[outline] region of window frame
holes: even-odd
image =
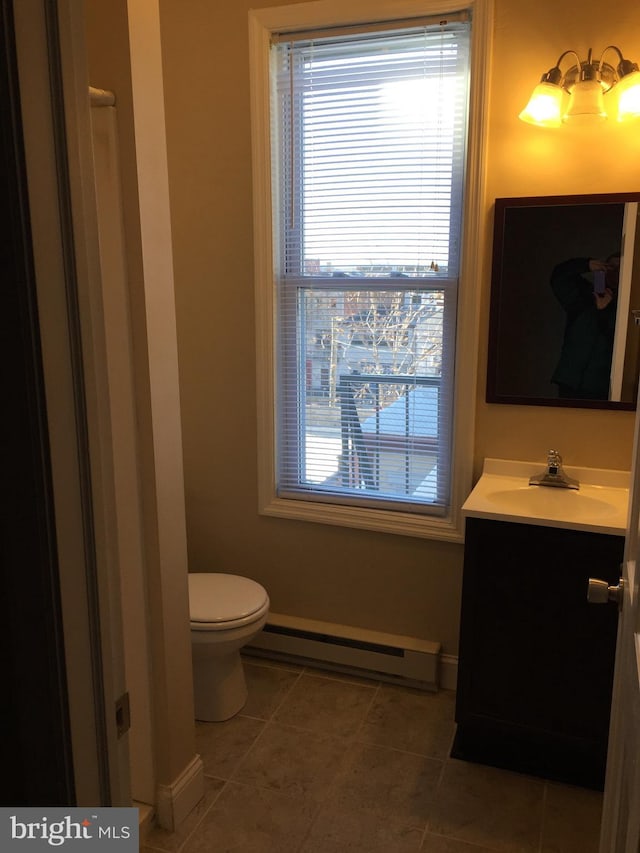
[[[493,0],[468,0],[463,5],[472,15],[470,58],[469,125],[468,131],[455,348],[455,371],[451,452],[451,499],[448,514],[439,516],[367,506],[363,507],[276,496],[276,327],[277,323],[274,272],[279,267],[274,236],[278,227],[272,182],[271,134],[271,35],[321,27],[385,22],[459,11],[461,4],[452,0],[327,0],[313,2],[249,11],[253,185],[258,442],[258,485],[259,513],[266,515],[457,542],[463,541],[463,521],[461,506],[471,487],[476,402],[479,299],[483,272],[476,259],[483,257],[486,211],[484,184]]]

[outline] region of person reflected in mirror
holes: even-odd
[[[590,258],[573,258],[556,265],[551,276],[551,288],[566,314],[563,341],[558,363],[552,376],[552,382],[557,385],[559,398],[605,400],[609,398],[611,365],[615,330],[620,259],[620,253],[614,253],[605,260]]]

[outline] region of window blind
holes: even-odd
[[[455,21],[382,31],[324,33],[312,38],[278,39],[273,46],[275,72],[273,146],[277,190],[276,301],[278,314],[277,487],[279,496],[444,513],[449,500],[455,320],[467,114],[469,22]]]

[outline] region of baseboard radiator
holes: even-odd
[[[330,670],[414,686],[422,689],[436,691],[439,685],[439,664],[441,649],[440,643],[301,618],[270,613],[265,627],[246,648],[247,653],[279,660],[310,665]]]

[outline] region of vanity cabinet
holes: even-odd
[[[616,605],[590,605],[586,598],[588,577],[604,578],[611,584],[618,584],[625,540],[622,536],[469,517],[466,521],[466,534],[456,715],[457,729],[452,755],[457,758],[507,768],[573,784],[603,789],[618,616]]]

